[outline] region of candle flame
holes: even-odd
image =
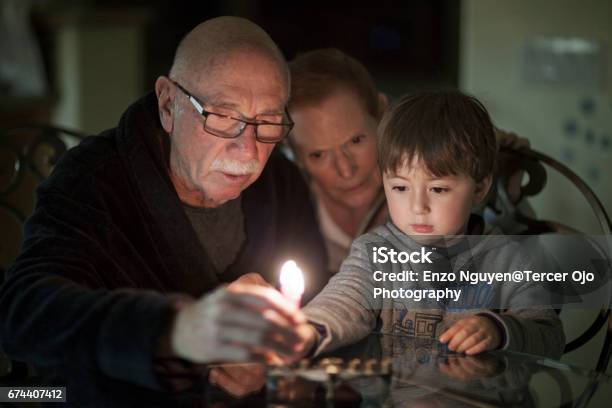
[[[280,279],[281,289],[282,293],[293,299],[299,299],[304,291],[304,280],[302,271],[292,259],[284,263],[281,269]]]

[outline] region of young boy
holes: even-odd
[[[471,354],[502,348],[555,357],[560,357],[564,346],[564,336],[560,320],[548,301],[550,294],[542,283],[502,281],[481,282],[461,280],[462,272],[510,272],[523,269],[533,261],[513,239],[485,234],[483,219],[470,213],[472,206],[481,203],[490,188],[495,165],[497,148],[492,123],[486,110],[480,102],[457,91],[421,93],[403,98],[385,114],[379,127],[379,162],[391,221],[354,240],[349,256],[323,291],[303,311],[312,325],[306,345],[316,345],[315,354],[357,341],[374,330],[386,333],[397,333],[438,339],[453,351]],[[391,249],[412,256],[391,263]],[[438,272],[434,279],[429,271]]]

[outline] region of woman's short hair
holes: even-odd
[[[300,106],[317,105],[339,89],[345,89],[355,92],[367,113],[378,120],[381,115],[376,87],[371,76],[363,64],[354,58],[335,48],[328,48],[309,51],[299,55],[289,63],[291,79],[291,95],[289,103],[289,110]]]

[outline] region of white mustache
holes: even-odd
[[[225,159],[217,159],[212,163],[210,171],[218,171],[234,175],[247,175],[258,172],[260,169],[260,163],[256,160],[250,160],[245,162],[237,160]]]

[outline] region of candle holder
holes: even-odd
[[[390,358],[377,359],[373,358],[367,359],[354,358],[350,359],[345,359],[337,357],[329,357],[314,360],[304,359],[292,365],[268,367],[267,380],[268,401],[280,404],[290,404],[298,407],[300,402],[326,402],[326,405],[340,403],[356,402],[363,398],[359,390],[366,385],[369,389],[376,388],[381,399],[379,406],[385,406],[391,380],[392,364]]]

